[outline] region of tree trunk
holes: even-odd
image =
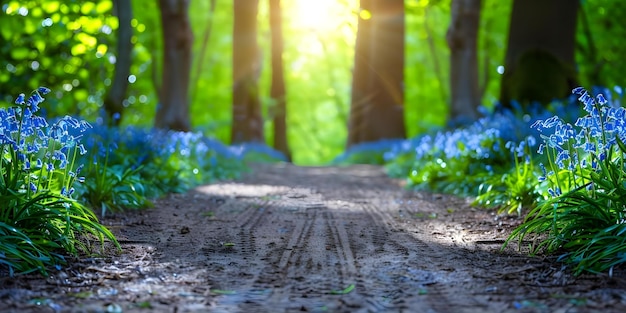
[[[535,101],[544,104],[556,99],[564,98],[569,95],[577,80],[575,69],[576,26],[579,1],[565,0],[544,1],[540,0],[514,0],[510,24],[508,46],[505,61],[505,72],[502,78],[500,100],[503,107],[512,107],[512,101],[517,100],[523,107]]]
[[[478,113],[477,109],[481,101],[478,79],[477,46],[481,5],[481,0],[452,0],[451,7],[451,23],[448,29],[446,38],[450,51],[450,77],[451,99],[448,123],[451,125],[462,123],[472,122],[478,118]]]
[[[263,120],[258,89],[258,83],[261,67],[261,59],[257,41],[257,24],[258,0],[234,0],[233,58],[233,117],[231,137],[232,143],[253,142],[264,142]]]
[[[161,128],[185,131],[190,131],[189,102],[189,88],[191,65],[191,50],[193,42],[193,35],[188,14],[189,0],[159,0],[163,33],[164,56],[162,82],[159,97],[160,102],[157,108],[155,120],[155,126]]]
[[[108,119],[107,123],[117,126],[120,122],[124,108],[122,104],[126,95],[128,84],[128,78],[130,74],[130,69],[132,61],[131,56],[133,46],[131,42],[132,32],[131,19],[132,21],[132,8],[130,0],[114,0],[114,11],[119,21],[118,32],[117,53],[115,67],[112,84],[104,100],[104,108]]]
[[[361,10],[368,10],[371,14],[371,21],[360,19],[356,45],[350,123],[349,127],[348,146],[358,143],[394,138],[404,138],[406,134],[404,119],[404,37],[405,31],[404,0],[370,1],[361,0]]]
[[[274,100],[275,104],[273,115],[274,129],[274,148],[284,154],[291,161],[291,155],[287,139],[286,108],[286,96],[284,76],[283,61],[282,57],[284,48],[283,42],[281,0],[269,0],[270,12],[271,44],[271,56],[272,76],[270,93],[270,97]]]
[[[360,14],[359,15],[355,49],[353,75],[350,112],[347,145],[348,147],[361,141],[359,139],[361,130],[364,129],[365,108],[369,106],[370,101],[367,89],[371,70],[371,60],[372,32],[373,28],[371,18],[362,13],[371,13],[373,5],[371,0],[360,0]]]

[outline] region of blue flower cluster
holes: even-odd
[[[237,176],[244,167],[244,158],[254,151],[258,156],[273,160],[285,160],[284,155],[264,145],[252,145],[228,146],[199,132],[185,132],[129,126],[120,128],[107,126],[102,123],[96,123],[96,126],[88,131],[85,145],[91,157],[83,159],[90,175],[101,177],[100,182],[105,185],[122,184],[114,181],[114,177],[122,177],[128,181],[124,185],[134,184],[136,190],[145,190],[145,197],[158,197],[167,192],[183,192],[199,184],[209,183],[219,179],[229,179]],[[107,177],[104,172],[114,172],[121,173],[127,170],[132,170],[125,175]],[[92,186],[92,192],[97,189],[103,189],[103,186]]]
[[[453,159],[463,157],[469,157],[475,159],[490,159],[496,161],[509,157],[509,152],[514,152],[518,157],[527,145],[533,146],[537,143],[532,132],[527,131],[526,121],[518,117],[509,111],[495,114],[482,118],[467,127],[446,131],[440,131],[433,135],[427,134],[406,140],[392,147],[385,155],[386,161],[392,161],[402,155],[413,154],[416,160],[436,157],[444,159]],[[507,143],[506,147],[510,151],[503,151],[502,143]]]
[[[16,184],[27,184],[30,192],[36,192],[42,187],[48,189],[50,181],[47,176],[56,170],[64,170],[70,179],[62,182],[61,194],[68,197],[71,193],[71,184],[80,172],[80,167],[74,172],[72,168],[77,151],[82,155],[86,153],[84,146],[80,143],[81,133],[92,127],[89,123],[67,116],[59,119],[51,125],[43,118],[36,114],[40,109],[40,104],[46,99],[42,97],[51,91],[47,88],[39,87],[27,99],[24,94],[20,94],[15,101],[16,106],[5,109],[0,109],[0,153],[2,163],[3,179],[11,181],[14,186],[10,187],[25,188]],[[10,172],[8,169],[9,165],[15,167],[19,165],[20,169],[14,168]],[[26,175],[24,181],[20,181],[22,173]],[[3,177],[8,174],[11,178]]]
[[[578,95],[578,99],[583,105],[583,109],[586,115],[578,118],[574,124],[563,121],[559,116],[553,116],[544,120],[538,120],[530,126],[540,132],[543,142],[538,149],[538,154],[544,154],[547,150],[552,154],[548,154],[550,169],[546,169],[546,165],[540,164],[542,175],[539,179],[541,181],[545,180],[559,170],[573,171],[577,169],[583,169],[598,170],[598,162],[604,161],[617,147],[617,139],[626,140],[626,109],[611,103],[602,93],[598,94],[595,98],[582,87],[573,89],[574,94]],[[549,193],[555,195],[561,194],[558,190]],[[547,129],[550,134],[545,134]]]

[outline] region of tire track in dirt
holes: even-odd
[[[254,256],[254,251],[256,251],[256,237],[253,230],[260,225],[264,218],[266,218],[271,207],[267,201],[262,201],[260,202],[254,202],[250,204],[243,214],[240,214],[238,219],[242,222],[236,227],[239,229],[238,238],[239,244],[244,260]]]
[[[233,294],[220,297],[215,303],[215,308],[219,311],[232,311],[235,307],[242,312],[253,311],[275,311],[279,308],[289,311],[339,311],[346,308],[352,309],[363,307],[361,298],[352,293],[353,301],[347,301],[342,293],[350,293],[350,287],[357,285],[358,272],[343,214],[337,214],[328,207],[327,201],[320,201],[322,195],[314,191],[294,189],[269,203],[263,213],[246,210],[234,218],[239,221],[236,225],[240,239],[239,243],[249,251],[267,251],[266,254],[251,254],[241,251],[240,257],[253,259],[258,265],[251,264],[249,271],[260,273],[255,277],[247,277],[245,282],[239,276],[239,285],[231,287]],[[268,238],[268,229],[277,228],[279,233],[289,234],[279,238]]]
[[[388,212],[379,210],[367,200],[358,201],[357,209],[361,210],[360,222],[355,224],[350,233],[359,233],[358,237],[351,238],[351,244],[356,246],[354,250],[362,251],[357,256],[361,270],[358,290],[362,299],[368,303],[367,311],[391,311],[406,310],[426,312],[431,308],[423,303],[424,294],[428,288],[438,280],[434,273],[420,269],[418,263],[410,261],[419,259],[419,255],[427,255],[429,249],[422,243],[407,236],[390,227],[390,218]]]
[[[268,302],[268,307],[286,307],[293,310],[301,308],[309,308],[323,305],[312,300],[324,295],[322,289],[326,288],[337,278],[338,272],[331,263],[337,258],[328,255],[328,245],[327,228],[324,222],[324,207],[308,208],[305,217],[307,221],[307,227],[303,227],[300,233],[295,229],[292,238],[294,242],[289,244],[289,249],[283,255],[277,269],[283,279],[279,288],[275,290]],[[300,301],[295,300],[296,297],[302,297]],[[329,276],[328,281],[322,273]],[[315,237],[319,240],[310,240]],[[294,305],[297,307],[289,307]]]
[[[391,235],[385,238],[392,250],[387,252],[388,255],[398,254],[394,259],[396,264],[400,266],[400,272],[394,274],[400,277],[398,287],[392,296],[396,307],[427,312],[439,312],[453,309],[456,312],[465,312],[467,307],[488,309],[472,299],[462,297],[466,290],[454,289],[454,285],[470,278],[458,274],[451,268],[441,271],[452,264],[452,258],[455,256],[453,250],[431,244],[429,238],[420,236],[406,231],[406,221],[391,212],[398,212],[398,204],[372,200],[372,202],[364,206],[364,210],[373,217],[380,229],[390,229]],[[394,196],[380,196],[381,199],[394,199]],[[404,262],[398,263],[402,255],[405,255]]]
[[[288,310],[333,311],[338,308],[337,299],[336,293],[354,283],[348,281],[348,277],[352,277],[356,271],[353,258],[347,242],[347,235],[341,221],[335,219],[324,205],[314,205],[302,208],[305,214],[294,214],[290,217],[296,219],[296,225],[292,230],[290,238],[277,263],[270,263],[269,270],[273,279],[273,288],[271,294],[262,304],[265,310],[280,308]],[[245,311],[253,308],[245,305],[240,307]]]
[[[439,292],[436,286],[446,280],[430,270],[427,264],[438,255],[430,246],[412,236],[401,231],[402,227],[394,218],[392,212],[397,206],[381,203],[374,203],[378,197],[392,199],[401,195],[401,189],[392,195],[377,191],[367,190],[368,184],[362,181],[358,184],[350,184],[351,177],[341,177],[346,182],[349,198],[344,200],[337,200],[336,193],[327,193],[323,185],[314,182],[300,185],[306,188],[294,188],[274,199],[263,216],[270,218],[251,221],[239,215],[241,244],[248,244],[247,249],[263,250],[264,246],[270,246],[268,240],[256,240],[273,227],[281,227],[290,235],[272,246],[265,255],[254,255],[255,259],[264,263],[258,276],[237,287],[238,295],[216,301],[217,307],[227,311],[236,307],[242,311],[290,311],[373,312],[418,309],[425,312],[436,309],[428,303],[450,303],[449,295]]]

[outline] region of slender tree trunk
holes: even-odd
[[[118,18],[118,32],[117,53],[115,67],[112,84],[104,100],[104,107],[108,119],[107,123],[115,125],[119,125],[123,111],[123,101],[126,96],[128,84],[128,78],[130,74],[130,69],[132,61],[131,56],[133,46],[131,42],[132,32],[131,19],[132,21],[132,8],[130,0],[114,0],[114,10],[115,14]]]
[[[404,119],[404,46],[405,25],[404,0],[387,0],[385,1],[361,1],[361,8],[367,10],[371,13],[371,21],[359,20],[356,48],[350,123],[349,128],[348,146],[358,143],[394,138],[404,138],[406,134]]]
[[[481,101],[480,97],[479,80],[477,59],[477,46],[481,5],[481,0],[452,0],[451,7],[451,23],[448,29],[446,39],[451,52],[450,59],[450,78],[451,98],[449,118],[448,120],[449,124],[464,123],[473,121],[478,118],[478,113],[477,109]]]
[[[283,41],[281,0],[269,0],[270,12],[271,44],[271,55],[272,77],[270,93],[270,97],[275,101],[275,110],[273,115],[274,125],[274,148],[284,154],[290,160],[290,151],[287,140],[286,105],[286,96],[284,76],[283,61],[282,57],[284,48]]]
[[[355,47],[352,87],[347,146],[360,142],[359,136],[361,132],[366,126],[364,125],[366,109],[369,105],[371,96],[367,89],[371,72],[371,61],[372,31],[373,29],[371,17],[366,14],[371,13],[373,7],[372,0],[360,0],[360,10],[362,14],[359,14],[358,25]]]
[[[371,92],[371,101],[366,120],[367,127],[362,131],[361,142],[366,142],[392,138],[404,138],[406,134],[404,120],[404,43],[405,29],[404,0],[386,0],[384,1],[374,1],[374,9],[372,13],[372,19],[374,24],[371,57],[371,74],[369,78],[368,88]]]
[[[156,114],[155,127],[184,131],[190,131],[189,102],[189,88],[191,65],[191,50],[193,42],[193,35],[188,14],[189,0],[159,0],[163,33],[164,57],[162,82],[159,96],[160,100]]]
[[[571,89],[576,86],[575,56],[577,15],[580,4],[575,0],[554,0],[550,1],[534,0],[514,0],[510,24],[508,44],[505,61],[505,73],[502,78],[500,99],[503,107],[511,107],[511,100],[518,100],[523,106],[533,102],[539,102],[545,104],[557,98],[565,98],[571,93]]]
[[[258,83],[261,67],[261,59],[257,41],[257,26],[258,0],[234,0],[233,56],[233,117],[231,139],[232,143],[251,142],[264,142],[263,120],[258,89]]]

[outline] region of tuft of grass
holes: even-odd
[[[536,176],[533,158],[530,149],[536,145],[536,140],[534,136],[529,136],[518,144],[512,141],[507,142],[505,146],[511,153],[514,165],[511,170],[500,175],[494,175],[487,178],[485,182],[480,185],[478,195],[474,200],[474,204],[489,208],[497,208],[499,214],[505,213],[510,214],[516,213],[521,216],[523,209],[532,209],[542,198],[540,191],[536,183]]]

